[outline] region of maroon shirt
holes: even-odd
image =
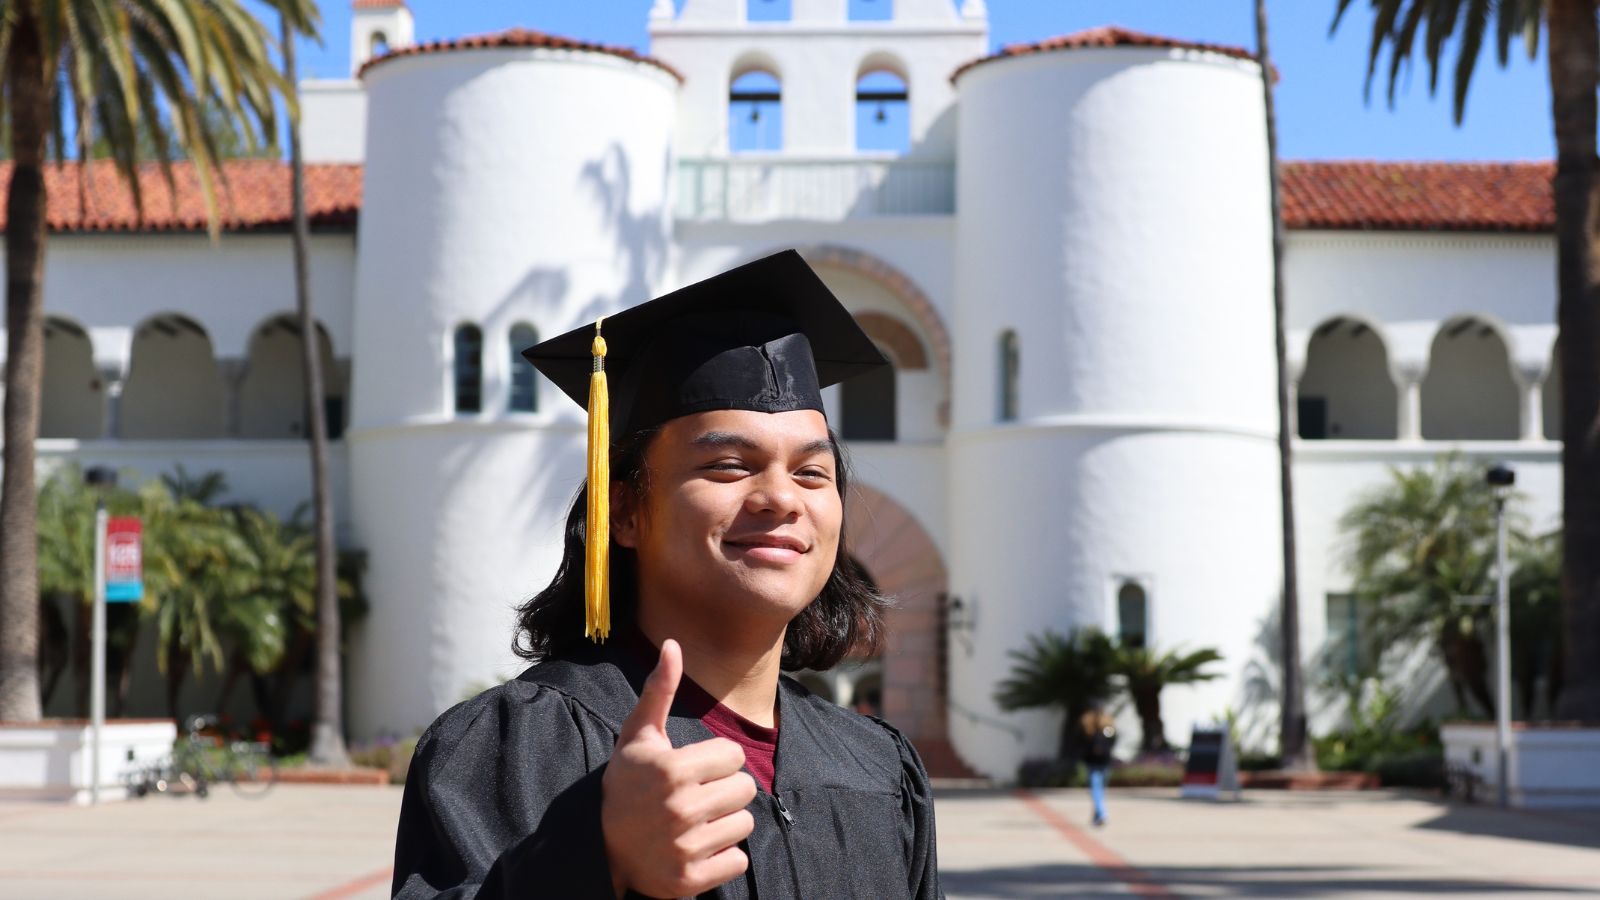
[[[745,718],[718,701],[685,674],[681,678],[674,705],[680,713],[696,716],[713,734],[736,742],[743,749],[747,769],[764,791],[771,794],[775,773],[775,754],[777,747],[778,727],[764,727]],[[627,630],[623,637],[629,650],[652,669],[659,657],[659,651],[636,626]]]

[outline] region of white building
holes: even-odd
[[[1055,744],[1053,714],[1003,714],[991,696],[1028,634],[1091,624],[1161,648],[1217,646],[1230,677],[1166,694],[1168,733],[1181,744],[1191,724],[1240,709],[1260,729],[1276,715],[1257,684],[1281,583],[1268,186],[1259,70],[1243,51],[1102,29],[987,54],[987,20],[982,0],[895,0],[888,21],[848,21],[846,0],[793,0],[789,22],[746,22],[746,0],[658,0],[650,22],[652,56],[524,31],[414,46],[411,13],[397,0],[356,0],[352,79],[304,84],[314,226],[312,282],[326,360],[340,537],[369,552],[372,613],[352,633],[348,722],[356,737],[416,730],[473,689],[513,675],[512,608],[547,582],[559,557],[561,517],[582,473],[583,414],[516,357],[534,341],[784,247],[798,247],[896,363],[892,373],[830,389],[830,417],[849,442],[860,488],[848,507],[853,551],[880,586],[900,599],[882,659],[811,681],[843,702],[874,702],[944,770],[961,761],[1000,779]],[[1296,444],[1303,639],[1308,659],[1349,618],[1335,522],[1357,491],[1451,449],[1514,463],[1541,525],[1558,519],[1559,471],[1553,376],[1555,272],[1547,166],[1295,163],[1286,170],[1287,286],[1302,438]],[[235,496],[285,513],[308,496],[289,248],[286,167],[276,162],[233,163],[227,233],[211,243],[190,180],[173,203],[153,174],[148,221],[136,222],[106,169],[80,211],[70,172],[54,176],[45,303],[49,324],[41,465],[112,463],[152,477],[174,466],[226,472]],[[903,130],[904,151],[869,150],[878,119]]]

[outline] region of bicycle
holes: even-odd
[[[152,793],[169,793],[180,785],[199,798],[207,797],[213,784],[226,781],[240,797],[252,799],[264,796],[278,780],[277,763],[267,743],[238,740],[231,741],[205,732],[218,724],[215,715],[196,715],[186,722],[185,736],[175,742],[172,755],[152,765],[125,773],[124,779],[132,796],[142,797]]]

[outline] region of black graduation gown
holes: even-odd
[[[545,898],[611,900],[613,893],[600,825],[601,778],[623,720],[632,710],[647,672],[614,642],[570,659],[548,661],[443,713],[420,738],[407,778],[398,829],[393,893],[405,898]],[[760,792],[749,806],[756,828],[742,845],[751,860],[745,875],[700,896],[715,898],[849,898],[934,900],[943,896],[938,886],[932,794],[925,770],[911,744],[890,725],[828,703],[786,676],[779,687],[779,728],[774,793]],[[699,720],[674,708],[666,729],[675,747],[714,737]]]

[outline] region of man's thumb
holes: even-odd
[[[662,642],[658,664],[646,680],[635,708],[623,724],[619,740],[625,742],[635,737],[644,729],[652,728],[665,737],[667,721],[682,674],[682,657],[680,645],[674,640],[668,639]]]

